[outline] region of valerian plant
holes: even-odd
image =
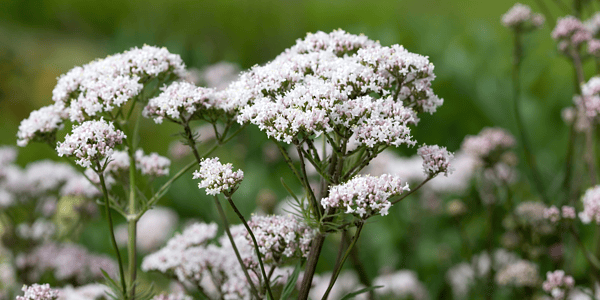
[[[434,68],[428,57],[410,52],[401,45],[385,46],[365,36],[339,30],[309,34],[268,62],[241,72],[225,63],[199,77],[185,67],[180,57],[163,48],[142,46],[76,67],[60,77],[52,95],[53,103],[34,112],[20,124],[16,143],[23,147],[34,142],[46,143],[69,163],[39,161],[20,168],[15,163],[16,149],[0,147],[0,203],[3,243],[11,245],[13,269],[0,254],[0,269],[16,280],[0,282],[0,288],[15,290],[16,284],[24,284],[20,299],[123,299],[188,300],[191,295],[203,299],[428,299],[428,293],[415,271],[383,269],[378,277],[371,279],[359,254],[358,239],[373,222],[396,218],[409,196],[419,196],[426,205],[439,206],[439,198],[450,198],[443,219],[455,225],[461,249],[454,253],[462,260],[447,269],[448,295],[456,299],[495,298],[509,294],[522,299],[544,295],[557,299],[597,296],[600,277],[600,248],[590,251],[589,224],[600,224],[600,188],[598,181],[596,138],[600,101],[600,75],[586,77],[586,62],[600,70],[600,12],[583,22],[582,14],[591,8],[589,1],[574,0],[573,9],[553,0],[567,16],[559,18],[550,36],[556,41],[556,51],[572,65],[575,81],[572,105],[562,113],[570,132],[562,171],[551,182],[541,167],[522,112],[522,64],[529,52],[527,38],[553,19],[543,0],[539,0],[543,15],[522,4],[515,4],[500,19],[512,36],[512,111],[518,135],[497,127],[483,128],[478,134],[466,137],[455,153],[440,145],[425,145],[413,133],[415,127],[431,121],[444,101],[433,92]],[[282,158],[291,175],[280,180],[289,195],[280,214],[269,208],[248,216],[240,208],[246,200],[240,191],[253,175],[251,169],[243,171],[211,155],[217,149],[252,127],[266,135],[272,149]],[[175,181],[188,179],[213,200],[219,223],[195,221],[173,236],[178,215],[157,206]],[[175,128],[180,139],[172,147],[172,159],[194,158],[174,174],[169,158],[143,150],[139,131],[144,117],[165,128]],[[74,244],[84,227],[102,209],[115,260]],[[179,284],[169,294],[156,295],[141,272],[159,273]],[[337,256],[328,272],[316,274],[326,243],[336,241]],[[577,270],[564,256],[562,249],[571,245],[583,255],[585,277],[574,274]],[[485,220],[479,238],[466,225],[474,218]],[[115,212],[125,219],[126,227],[118,227],[112,219]],[[525,175],[518,172],[519,155],[526,159]],[[411,157],[398,157],[395,149],[416,153]],[[77,218],[65,218],[61,211],[69,207]],[[209,78],[215,74],[227,78],[225,83]],[[235,214],[237,221],[228,220],[227,209]],[[211,83],[211,87],[196,86],[197,82]],[[162,231],[160,238],[145,232]],[[57,289],[39,282],[52,281]],[[162,185],[155,187],[158,177],[163,177]],[[347,260],[356,272],[348,271]],[[105,276],[106,285],[97,284]]]

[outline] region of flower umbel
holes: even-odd
[[[83,167],[90,167],[93,162],[98,162],[105,158],[109,158],[112,154],[116,145],[121,144],[126,136],[122,131],[115,129],[113,122],[108,123],[103,119],[96,121],[88,121],[84,122],[80,125],[74,125],[71,134],[67,134],[63,143],[59,142],[56,148],[59,156],[75,156],[77,159],[76,163]]]
[[[207,195],[217,195],[222,193],[226,195],[230,195],[237,189],[243,178],[244,174],[242,170],[233,171],[233,167],[231,163],[223,165],[219,160],[219,158],[214,158],[210,159],[203,159],[200,164],[200,170],[193,172],[193,179],[200,179],[199,188],[205,188]]]
[[[15,300],[56,300],[59,296],[59,292],[51,288],[49,284],[33,284],[30,286],[24,285],[22,289],[25,295],[21,296],[17,296]]]
[[[423,161],[423,170],[426,175],[430,177],[433,177],[440,173],[444,173],[446,177],[453,172],[450,162],[454,157],[453,153],[449,152],[445,147],[441,147],[437,145],[428,146],[424,145],[418,149],[417,154],[422,157]]]
[[[344,208],[346,213],[352,214],[361,219],[365,219],[376,214],[387,215],[392,203],[388,199],[393,196],[398,195],[405,191],[409,191],[408,183],[402,184],[400,177],[387,174],[383,174],[382,176],[376,177],[368,175],[364,176],[358,176],[345,183],[330,188],[329,196],[321,200],[321,204],[325,209],[332,208]]]

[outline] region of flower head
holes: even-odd
[[[463,151],[475,157],[488,164],[492,165],[496,163],[506,151],[514,147],[516,142],[514,137],[507,131],[501,128],[484,128],[477,136],[467,136],[463,141],[461,148]]]
[[[557,270],[552,272],[547,272],[546,276],[546,280],[542,283],[543,290],[552,295],[553,299],[564,299],[567,291],[573,288],[575,284],[575,282],[572,276],[565,275],[565,272],[562,270]]]
[[[441,147],[437,145],[429,146],[425,145],[418,149],[417,154],[422,157],[423,161],[423,170],[427,177],[433,177],[440,173],[443,173],[447,176],[453,172],[450,162],[454,157],[453,153],[449,152],[445,147]]]
[[[59,292],[51,288],[49,284],[33,284],[30,286],[24,285],[22,289],[25,295],[21,296],[17,296],[15,300],[56,300],[59,296]]]
[[[344,208],[346,213],[352,214],[362,219],[365,219],[376,214],[387,215],[388,211],[391,206],[391,202],[388,199],[393,196],[401,194],[404,191],[409,191],[408,183],[403,185],[400,177],[384,174],[379,177],[374,177],[369,175],[363,176],[357,176],[345,183],[331,187],[329,192],[329,196],[321,200],[321,204],[325,209],[334,208]]]
[[[179,56],[168,52],[165,48],[160,48],[146,45],[141,48],[133,48],[127,51],[92,62],[81,67],[76,67],[60,77],[56,86],[53,91],[53,100],[57,103],[61,103],[68,108],[69,116],[72,121],[81,122],[87,118],[96,116],[100,113],[111,111],[117,107],[121,107],[129,100],[141,92],[144,80],[162,76],[166,77],[171,73],[181,77],[184,73],[184,64]]]
[[[495,279],[498,284],[502,286],[509,285],[513,285],[519,287],[533,287],[538,286],[540,280],[539,278],[537,265],[528,261],[522,260],[515,263],[510,264],[498,272]]]
[[[559,19],[552,33],[552,37],[558,42],[559,42],[558,46],[560,51],[566,51],[570,47],[575,47],[591,39],[592,35],[588,29],[584,26],[580,20],[575,17],[571,16],[567,16]]]
[[[194,172],[193,179],[200,179],[199,188],[205,188],[207,195],[216,195],[222,193],[229,194],[236,190],[243,178],[243,171],[241,170],[233,171],[233,165],[230,163],[224,165],[219,162],[219,158],[213,158],[211,159],[203,159],[200,164],[200,170]]]
[[[51,143],[55,142],[56,135],[56,131],[62,128],[64,120],[68,117],[68,113],[65,109],[63,103],[55,103],[55,104],[41,108],[41,109],[33,111],[28,118],[23,120],[19,126],[19,130],[17,134],[18,139],[17,144],[22,147],[26,146],[29,142],[34,141],[46,142]]]
[[[178,122],[186,122],[192,118],[197,113],[201,113],[203,109],[205,110],[213,108],[217,108],[219,97],[216,97],[215,90],[201,87],[197,87],[190,82],[174,82],[168,86],[162,87],[161,92],[157,97],[150,99],[148,105],[144,108],[143,113],[145,117],[152,117],[156,123],[162,123],[163,119],[166,118]]]
[[[238,123],[253,123],[276,140],[291,143],[306,137],[318,136],[324,133],[343,132],[355,139],[358,145],[365,145],[372,148],[378,145],[398,146],[403,144],[414,145],[409,126],[418,123],[417,114],[423,112],[433,113],[444,102],[432,92],[431,83],[434,79],[433,68],[427,57],[409,52],[400,45],[385,47],[363,36],[353,35],[340,30],[328,34],[321,32],[311,34],[264,66],[256,66],[244,73],[224,91],[229,101],[239,108]]]
[[[579,215],[582,222],[587,223],[594,221],[598,224],[600,224],[600,185],[587,189],[582,199],[583,203],[583,211]]]
[[[545,20],[543,15],[536,13],[532,13],[531,8],[529,6],[519,3],[517,3],[507,11],[502,17],[502,24],[506,27],[516,29],[531,29],[538,28],[542,26]],[[529,26],[528,28],[525,26]]]
[[[144,151],[142,149],[138,149],[135,154],[136,167],[143,175],[154,176],[152,177],[167,176],[169,173],[169,169],[171,162],[168,158],[161,156],[153,152],[148,155],[144,155]]]
[[[279,264],[284,258],[301,257],[306,257],[309,253],[311,240],[315,235],[315,231],[303,223],[290,216],[285,216],[271,215],[269,216],[253,216],[248,224],[254,234],[265,263],[272,263]],[[251,241],[248,233],[247,238],[249,242]]]
[[[63,143],[59,142],[56,148],[59,156],[75,156],[78,160],[75,162],[82,167],[90,167],[92,163],[110,157],[114,150],[115,146],[121,144],[123,140],[126,136],[121,130],[116,130],[112,122],[109,123],[101,119],[96,121],[88,121],[84,122],[80,125],[74,125],[71,134],[67,134]]]

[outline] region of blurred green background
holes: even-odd
[[[512,95],[510,79],[512,43],[511,33],[500,24],[500,16],[514,4],[513,0],[484,1],[476,0],[386,0],[381,1],[269,0],[221,1],[181,0],[161,1],[155,0],[115,1],[63,0],[0,0],[0,144],[15,144],[18,125],[33,110],[51,103],[51,92],[59,75],[78,65],[143,44],[166,46],[171,52],[180,54],[188,66],[198,68],[224,60],[236,63],[246,68],[269,61],[308,32],[329,31],[340,28],[355,34],[362,33],[384,45],[402,44],[410,51],[429,56],[435,67],[434,91],[446,102],[433,116],[425,116],[413,134],[420,143],[444,145],[455,152],[466,134],[477,134],[484,126],[502,126],[516,134],[512,109]],[[561,170],[566,150],[567,129],[560,117],[561,109],[572,104],[573,73],[566,59],[560,56],[550,35],[551,27],[560,13],[551,1],[546,1],[554,20],[548,20],[544,28],[526,36],[523,69],[523,92],[522,111],[538,161],[547,185]],[[377,249],[377,259],[369,271],[374,276],[383,265],[416,269],[434,295],[443,289],[444,271],[448,266],[448,247],[460,250],[457,233],[427,232],[444,225],[431,223],[416,233],[408,233],[415,222],[402,214],[376,223],[365,237],[364,256]],[[255,205],[256,196],[262,189],[270,189],[280,197],[286,196],[278,178],[287,174],[285,164],[266,164],[259,144],[244,148],[244,141],[267,141],[261,132],[249,130],[238,139],[238,146],[229,145],[218,154],[245,170],[248,179],[239,193],[251,199],[241,206],[248,214]],[[163,204],[172,206],[184,217],[211,217],[190,179],[175,186]],[[146,152],[155,151],[165,155],[175,127],[158,127],[147,120],[141,137],[159,132],[161,138],[143,139]],[[18,162],[23,165],[35,159],[57,157],[46,145],[34,144],[20,151]],[[110,251],[107,244],[92,231],[82,243],[101,251]],[[387,235],[381,228],[396,227],[397,233]],[[420,234],[440,237],[423,239],[413,245]],[[522,1],[537,11],[536,1]],[[587,10],[582,18],[587,19],[593,12]],[[413,155],[415,149],[399,150]],[[444,222],[431,218],[422,222]],[[478,222],[471,230],[476,234]]]

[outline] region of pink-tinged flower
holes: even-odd
[[[151,177],[167,176],[169,173],[169,169],[171,162],[168,158],[161,156],[153,152],[148,155],[144,155],[143,149],[138,149],[135,154],[136,168],[144,175],[153,176]]]
[[[140,93],[143,87],[143,83],[150,79],[171,74],[178,76],[184,75],[184,64],[179,56],[168,52],[165,48],[160,48],[146,45],[141,48],[133,48],[127,51],[88,63],[82,67],[76,67],[60,77],[56,86],[53,91],[53,100],[68,108],[69,116],[72,121],[81,122],[90,117],[94,117],[103,112],[109,112],[118,107],[122,107],[125,103]]]
[[[56,290],[51,288],[49,284],[33,284],[30,286],[24,285],[22,289],[25,295],[21,296],[17,296],[15,300],[56,300],[59,296],[59,292]]]
[[[510,28],[529,29],[537,28],[542,26],[545,20],[544,16],[540,14],[536,13],[532,13],[531,9],[529,6],[519,3],[517,3],[507,11],[502,17],[502,24],[506,27]],[[529,28],[525,28],[525,26],[532,26]]]
[[[423,160],[423,170],[427,177],[433,177],[440,173],[443,173],[447,176],[453,172],[450,162],[454,157],[453,153],[449,152],[445,147],[441,147],[437,145],[428,146],[424,145],[418,149],[417,153]]]
[[[60,129],[62,129],[64,120],[68,118],[68,113],[65,109],[63,103],[55,103],[55,104],[33,111],[28,118],[21,121],[17,135],[17,145],[22,147],[26,146],[29,142],[43,142],[54,143],[56,136],[56,132]]]
[[[109,123],[101,119],[96,121],[88,121],[84,122],[80,125],[74,125],[71,134],[66,134],[64,143],[59,142],[56,148],[59,156],[74,156],[77,158],[76,163],[83,167],[90,167],[94,162],[98,162],[111,156],[114,150],[115,146],[121,144],[126,136],[122,131],[116,130],[112,122]]]
[[[118,271],[116,262],[107,256],[90,253],[88,250],[79,245],[67,243],[61,244],[48,242],[32,249],[30,253],[19,255],[16,260],[18,269],[30,280],[35,281],[40,280],[43,274],[51,273],[56,280],[63,282],[74,282],[81,284],[104,279],[103,270],[112,276],[116,275]]]
[[[507,131],[501,128],[484,128],[477,136],[467,136],[463,141],[461,148],[463,151],[487,163],[492,164],[499,160],[504,152],[514,147],[516,142],[514,137]]]
[[[553,299],[560,300],[565,299],[566,293],[575,286],[575,282],[572,276],[565,275],[565,272],[562,270],[558,270],[551,272],[547,272],[546,276],[546,280],[543,282],[542,287],[544,291],[552,295]]]
[[[263,261],[268,264],[272,263],[277,264],[282,263],[284,258],[303,257],[308,256],[310,249],[310,243],[316,232],[312,229],[292,216],[280,216],[276,215],[264,216],[258,216],[254,215],[248,223],[258,243],[259,250],[263,256]],[[245,237],[251,242],[251,238],[249,234]]]
[[[558,20],[557,24],[552,32],[552,36],[559,44],[559,50],[563,51],[567,50],[569,46],[577,47],[578,45],[591,39],[592,35],[588,29],[584,26],[580,20],[575,17],[571,16],[567,16]]]
[[[162,87],[161,92],[157,97],[150,99],[147,106],[143,109],[143,115],[149,118],[153,118],[156,123],[162,123],[164,118],[177,122],[186,122],[194,117],[195,113],[201,115],[204,110],[216,109],[220,107],[218,100],[224,100],[217,96],[215,90],[209,88],[197,87],[193,84],[188,82],[173,82],[168,86]]]
[[[434,79],[433,66],[425,56],[411,53],[399,45],[385,47],[363,36],[355,36],[342,31],[336,31],[329,34],[320,32],[308,36],[264,66],[256,66],[244,73],[223,92],[227,95],[228,102],[239,109],[238,123],[251,123],[257,126],[270,137],[289,144],[304,137],[343,131],[356,140],[356,146],[365,145],[370,148],[380,145],[397,146],[404,144],[414,145],[409,126],[418,123],[417,113],[425,112],[432,113],[444,102],[432,92],[431,83]]]
[[[401,179],[397,176],[384,174],[379,177],[374,177],[369,175],[363,176],[357,176],[345,183],[331,187],[329,192],[329,196],[321,200],[321,204],[325,209],[334,208],[343,208],[345,213],[352,214],[358,218],[365,219],[376,214],[387,215],[388,211],[391,206],[390,197],[398,195],[405,191],[409,191],[408,183],[403,185]]]
[[[588,41],[587,46],[588,53],[596,57],[600,57],[600,40],[596,39],[592,39]]]
[[[600,13],[596,12],[594,15],[584,22],[584,25],[593,36],[596,36],[600,31]]]
[[[577,106],[584,112],[587,117],[593,118],[597,116],[600,112],[600,77],[596,76],[591,78],[588,82],[582,85],[582,96],[579,98],[575,98]]]
[[[193,172],[193,179],[200,179],[199,188],[205,188],[207,195],[216,195],[222,193],[229,194],[236,190],[243,179],[244,174],[242,170],[233,171],[233,167],[231,163],[225,164],[220,163],[219,158],[214,158],[210,159],[203,159],[200,164],[200,170]]]
[[[560,212],[558,208],[556,206],[552,205],[551,207],[545,209],[543,214],[545,219],[549,219],[552,222],[558,222],[560,219]]]
[[[594,220],[598,224],[600,224],[600,185],[587,189],[582,199],[583,203],[583,211],[578,214],[582,222],[587,224]]]
[[[566,219],[575,219],[576,217],[576,211],[574,207],[568,206],[562,206],[561,210],[562,212],[562,217]]]

